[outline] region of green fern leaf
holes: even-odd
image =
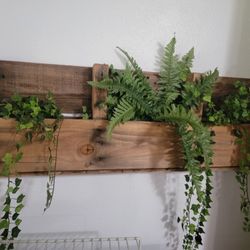
[[[113,82],[111,79],[107,78],[97,82],[98,81],[88,81],[88,84],[92,86],[93,87],[103,89],[110,89],[113,87],[111,86]]]
[[[133,119],[133,118],[135,114],[134,109],[130,103],[127,100],[123,99],[122,99],[114,110],[114,113],[108,125],[107,130],[107,135],[110,139],[113,129],[120,124],[130,120]]]
[[[179,78],[177,68],[178,57],[174,54],[175,52],[175,48],[176,40],[177,39],[173,38],[171,40],[166,46],[164,50],[164,54],[161,65],[159,85],[164,88],[164,87],[169,86],[178,86],[179,82]]]
[[[192,64],[193,66],[194,54],[194,48],[191,48],[186,55],[185,54],[179,62],[179,71],[180,77],[182,81],[186,81],[191,72]]]
[[[119,47],[116,48],[118,49],[123,53],[130,63],[136,73],[141,79],[145,79],[146,78],[143,73],[142,69],[141,69],[136,61],[133,57],[129,55],[127,51],[124,50]]]

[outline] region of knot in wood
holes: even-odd
[[[82,146],[80,150],[82,154],[87,155],[89,155],[93,153],[94,151],[94,146],[90,144],[86,144]]]

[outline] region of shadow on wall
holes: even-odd
[[[230,41],[227,61],[229,66],[226,70],[226,75],[228,75],[249,78],[250,76],[250,18],[249,12],[250,8],[250,0],[240,0],[238,1],[234,1],[234,9],[231,26]]]
[[[177,196],[176,192],[177,178],[175,174],[170,174],[160,171],[162,172],[152,173],[151,175],[151,179],[153,183],[157,194],[160,198],[162,203],[163,212],[162,210],[162,216],[161,220],[164,226],[164,237],[166,240],[166,250],[177,250],[179,243],[179,236],[177,218]]]

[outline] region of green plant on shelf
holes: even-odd
[[[209,123],[217,125],[221,125],[230,124],[235,125],[242,124],[250,122],[250,88],[247,84],[243,82],[237,81],[234,85],[234,90],[231,94],[226,96],[222,98],[224,100],[219,102],[215,100],[212,100],[204,111],[204,120]],[[235,137],[235,143],[239,146],[240,158],[239,167],[236,171],[236,179],[239,184],[241,192],[241,203],[240,208],[243,214],[243,227],[244,231],[250,232],[250,210],[249,187],[250,165],[250,131],[245,128],[241,128],[237,127],[232,129],[232,133]]]
[[[192,48],[187,54],[180,58],[175,53],[175,49],[176,39],[174,38],[166,45],[162,61],[158,84],[158,88],[154,89],[134,59],[124,50],[117,48],[127,57],[127,63],[124,71],[115,70],[111,65],[109,76],[98,82],[88,82],[93,87],[109,90],[105,105],[107,105],[109,122],[107,129],[107,134],[110,139],[113,129],[120,124],[130,120],[160,121],[176,126],[181,139],[185,163],[185,169],[189,172],[185,176],[185,187],[186,203],[182,217],[178,219],[185,233],[183,243],[183,249],[197,249],[202,243],[202,238],[201,236],[204,232],[204,223],[207,219],[211,202],[211,192],[212,188],[211,181],[212,172],[210,168],[212,163],[211,134],[208,128],[202,124],[201,120],[197,115],[196,110],[205,102],[211,102],[212,87],[218,76],[218,70],[206,73],[199,79],[194,82],[190,81],[192,63],[194,58],[194,49]]]
[[[45,99],[41,100],[34,96],[22,97],[19,95],[14,95],[8,100],[2,100],[0,103],[0,117],[7,119],[12,118],[16,120],[16,132],[22,135],[20,140],[16,144],[16,153],[8,152],[2,157],[3,166],[2,175],[8,177],[8,181],[5,201],[3,211],[3,216],[1,217],[0,224],[1,236],[2,240],[11,240],[17,237],[20,231],[19,226],[21,222],[19,215],[23,207],[23,200],[25,196],[21,193],[16,199],[14,196],[19,190],[22,181],[20,177],[13,180],[10,175],[17,174],[16,165],[23,157],[22,147],[26,144],[31,143],[35,140],[51,142],[48,145],[49,158],[48,156],[48,180],[46,189],[47,195],[45,206],[45,210],[49,208],[53,197],[55,185],[55,172],[57,140],[57,131],[59,130],[62,117],[60,111],[56,106],[52,95],[49,93]],[[13,249],[13,244],[5,245],[7,244],[2,244],[0,249],[6,249],[4,248]],[[55,120],[47,122],[45,118],[52,118]],[[15,228],[11,226],[16,225]]]

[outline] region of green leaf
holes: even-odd
[[[10,205],[6,205],[3,209],[4,212],[9,212],[10,210]]]
[[[195,231],[196,228],[194,224],[190,224],[189,226],[189,230],[192,235],[193,233],[194,235]]]
[[[23,153],[22,152],[18,152],[16,155],[15,159],[15,163],[19,162],[22,158],[23,157]]]
[[[6,197],[4,205],[10,205],[11,201],[11,199],[9,195],[6,196],[8,197]]]
[[[11,232],[11,236],[14,238],[17,238],[19,234],[21,231],[18,227],[19,226],[15,226],[12,230]]]
[[[2,233],[1,232],[2,239],[7,239],[9,231],[8,229],[4,229]]]
[[[210,102],[211,102],[211,95],[206,95],[203,97],[203,101]]]
[[[189,175],[185,175],[185,179],[187,183],[188,181],[189,183],[190,179]]]
[[[16,219],[15,222],[15,223],[18,227],[21,223],[23,221],[20,219]]]
[[[205,233],[202,227],[200,227],[199,226],[198,231],[200,234],[202,233]]]
[[[6,250],[6,244],[0,244],[0,250]]]
[[[107,134],[110,139],[113,129],[121,123],[128,121],[134,117],[134,109],[129,102],[124,99],[122,99],[119,104],[115,109],[115,111],[113,117],[112,117],[107,129]]]
[[[15,178],[15,184],[18,188],[19,187],[22,181],[23,180],[19,178]]]
[[[8,113],[9,116],[12,110],[12,104],[11,103],[7,103],[4,107]]]
[[[9,211],[7,212],[5,212],[3,216],[2,215],[1,219],[9,219],[9,213],[10,215]]]
[[[195,242],[196,240],[197,245],[202,245],[202,239],[200,235],[201,234],[197,234],[195,237]]]
[[[12,216],[12,220],[14,221],[18,218],[19,214],[20,213],[14,213]]]
[[[19,212],[23,209],[24,205],[23,204],[19,204],[15,209],[15,213],[21,213]]]
[[[15,194],[20,188],[17,186],[13,189],[12,193]]]
[[[17,197],[17,203],[21,203],[25,197],[25,195],[21,194]]]
[[[34,127],[34,124],[31,120],[30,122],[24,123],[20,123],[19,126],[20,131],[21,130],[30,129]]]
[[[2,159],[4,167],[2,171],[2,174],[6,176],[9,175],[10,169],[12,166],[14,162],[13,157],[14,156],[10,153],[6,153],[3,157]]]
[[[4,229],[8,229],[9,225],[9,223],[7,219],[3,219],[5,220],[1,220],[0,223],[0,230]]]

